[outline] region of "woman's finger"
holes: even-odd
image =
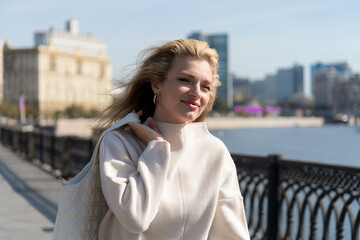
[[[153,129],[143,124],[141,124],[133,122],[129,122],[128,125],[135,135],[137,135],[138,138],[146,144],[150,141],[153,140],[164,140],[163,136],[159,133]]]
[[[142,117],[143,111],[141,110],[137,112],[136,111],[135,109],[131,112],[136,114],[140,117],[141,115]]]

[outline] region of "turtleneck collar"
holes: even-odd
[[[201,122],[182,124],[167,123],[158,121],[155,122],[158,128],[165,138],[171,145],[172,152],[178,150],[189,144],[194,140],[207,136],[209,133],[205,122]]]

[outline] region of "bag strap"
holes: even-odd
[[[135,113],[129,113],[129,114],[124,117],[124,118],[120,120],[110,127],[103,132],[99,138],[96,145],[94,150],[93,155],[90,162],[93,161],[94,157],[95,159],[100,146],[100,144],[105,135],[111,131],[115,130],[120,127],[128,123],[129,122],[134,122],[141,123],[141,122],[138,115]],[[95,161],[94,164],[96,163]]]
[[[141,123],[139,118],[137,114],[135,113],[129,113],[129,114],[124,117],[124,118],[120,120],[110,127],[103,132],[99,139],[98,144],[107,133],[116,129],[128,123],[129,122],[134,122]]]
[[[120,127],[128,123],[129,122],[134,122],[141,123],[139,116],[135,113],[129,113],[129,114],[104,131],[99,138],[93,152],[91,159],[88,163],[75,177],[68,181],[64,180],[66,179],[59,178],[59,182],[60,181],[64,184],[75,184],[82,180],[89,171],[94,165],[98,163],[98,153],[100,145],[101,142],[105,135],[111,131],[115,130]]]

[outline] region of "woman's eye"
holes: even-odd
[[[190,80],[183,78],[178,79],[182,82],[190,82]]]
[[[209,91],[212,90],[209,88],[211,87],[207,85],[203,85],[203,89],[204,88]]]

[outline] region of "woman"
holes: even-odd
[[[217,72],[217,53],[204,42],[193,40],[175,40],[151,49],[126,87],[123,97],[108,108],[102,118],[109,120],[103,125],[108,126],[127,115],[139,117],[141,121],[128,123],[128,128],[113,131],[107,134],[101,143],[99,156],[102,188],[109,209],[101,223],[99,231],[99,240],[117,239],[146,239],[150,240],[173,239],[188,239],[192,240],[213,239],[249,239],[242,197],[239,188],[236,171],[232,158],[223,143],[209,133],[203,120],[207,112],[211,110],[219,83]]]

